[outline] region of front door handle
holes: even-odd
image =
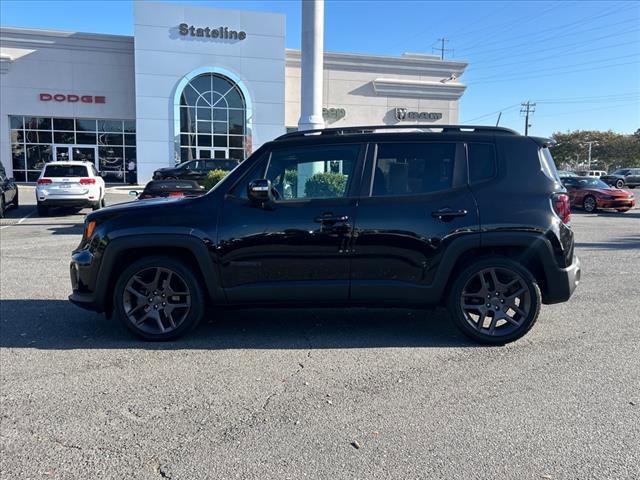
[[[349,217],[345,215],[334,215],[331,213],[326,213],[322,215],[315,218],[314,221],[318,223],[331,225],[337,223],[343,223],[348,221]]]
[[[448,221],[456,217],[461,217],[465,216],[469,213],[466,209],[454,210],[450,208],[446,207],[432,212],[431,215],[434,218],[444,221]]]

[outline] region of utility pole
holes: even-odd
[[[445,51],[446,52],[452,52],[455,50],[445,48],[445,43],[449,43],[449,39],[443,38],[438,38],[437,42],[440,42],[440,46],[436,47],[432,46],[432,50],[440,51],[440,60],[444,60]]]
[[[533,103],[529,100],[526,102],[521,103],[521,108],[520,113],[525,116],[525,136],[529,135],[528,134],[528,130],[531,126],[529,123],[529,116],[535,112],[536,103]]]

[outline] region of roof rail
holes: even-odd
[[[354,126],[306,130],[287,133],[275,139],[274,141],[288,140],[294,138],[301,138],[314,135],[326,136],[371,133],[387,130],[422,130],[426,133],[494,133],[514,135],[520,135],[514,130],[503,127],[464,125],[439,125],[386,125]]]

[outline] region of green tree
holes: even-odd
[[[591,164],[591,169],[611,170],[623,167],[640,167],[640,129],[631,135],[620,134],[612,131],[582,131],[556,132],[551,137],[559,143],[551,150],[557,165],[562,168],[586,168],[588,156],[588,141],[594,141],[598,143],[592,145]]]
[[[212,188],[230,172],[219,170],[214,170],[209,172],[206,178],[200,182],[201,184],[206,190],[210,190]]]
[[[347,183],[347,176],[341,173],[327,172],[323,173],[318,173],[307,179],[305,186],[305,196],[308,198],[326,198],[343,196],[345,192]]]

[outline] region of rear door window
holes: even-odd
[[[60,165],[50,164],[46,166],[44,174],[45,177],[84,177],[88,176],[87,166],[81,165]]]
[[[449,189],[453,186],[454,165],[456,154],[456,143],[382,143],[378,145],[371,189],[371,196],[391,196],[425,194]]]

